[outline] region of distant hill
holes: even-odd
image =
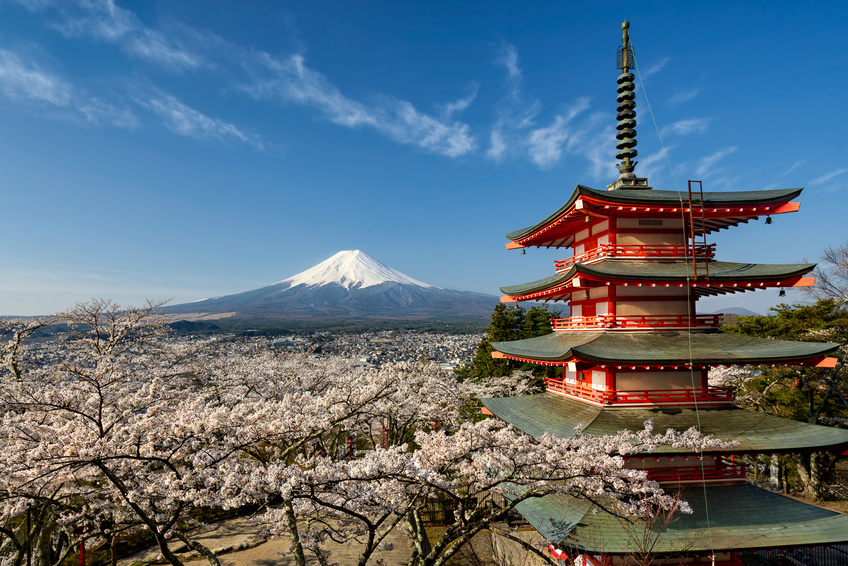
[[[752,311],[741,307],[731,307],[723,309],[719,312],[714,313],[717,314],[733,314],[739,316],[762,316],[762,314],[757,312]]]
[[[229,327],[235,320],[290,321],[301,327],[311,322],[324,326],[335,321],[375,322],[380,321],[460,321],[485,323],[489,321],[494,307],[499,301],[498,296],[440,288],[414,279],[380,263],[359,250],[339,252],[323,262],[303,272],[266,287],[231,295],[164,307],[162,311],[176,319],[212,321],[227,320]]]

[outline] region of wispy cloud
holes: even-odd
[[[89,37],[96,40],[115,44],[131,55],[177,71],[201,67],[208,64],[200,52],[187,46],[172,34],[168,34],[146,27],[134,13],[115,5],[114,0],[16,0],[33,12],[45,12],[48,16],[50,25],[68,37]]]
[[[649,65],[646,69],[642,71],[642,77],[647,78],[661,71],[671,60],[667,55],[659,60]]]
[[[731,146],[698,160],[695,172],[698,177],[705,177],[709,174],[716,172],[715,166],[720,160],[736,151],[738,147]]]
[[[271,72],[269,76],[258,77],[243,89],[258,99],[276,98],[316,108],[332,123],[348,127],[370,127],[398,142],[417,146],[426,150],[451,157],[459,157],[474,150],[476,143],[468,125],[458,121],[442,120],[419,111],[410,102],[387,96],[379,96],[370,104],[346,96],[333,84],[320,73],[307,67],[303,56],[298,54],[282,61],[263,53],[262,59],[267,69]]]
[[[488,158],[500,162],[511,149],[523,151],[528,141],[527,129],[535,125],[535,120],[541,108],[539,100],[525,101],[522,92],[523,74],[519,64],[518,53],[515,47],[504,42],[500,45],[494,63],[505,68],[507,93],[499,105],[498,118],[492,128],[490,135],[490,145],[486,152]],[[535,155],[540,156],[545,152],[542,148],[545,144],[542,139],[553,141],[557,137],[553,129],[550,132],[529,133],[529,137],[534,137],[537,148]],[[542,162],[551,163],[543,157]]]
[[[802,165],[806,162],[806,158],[801,160],[797,161],[787,169],[784,173],[784,175],[786,175],[790,173]]]
[[[707,130],[712,120],[709,118],[696,118],[694,119],[687,119],[678,121],[662,129],[662,135],[687,135],[695,133],[702,134]]]
[[[699,93],[700,89],[698,87],[680,91],[676,93],[670,97],[669,102],[672,105],[679,105],[690,101],[696,97]]]
[[[570,124],[575,117],[589,107],[588,99],[578,99],[564,114],[557,115],[551,125],[532,130],[527,139],[528,153],[532,161],[542,168],[549,167],[560,159],[563,151],[563,147],[573,134]]]
[[[34,60],[25,58],[17,53],[0,48],[0,92],[9,99],[40,107],[53,108],[62,117],[75,120],[82,120],[88,123],[105,123],[120,127],[132,128],[138,126],[138,119],[128,110],[119,108],[100,99],[89,95],[82,89],[76,88],[57,75],[44,69]]]
[[[455,114],[459,114],[469,107],[476,98],[479,86],[478,84],[474,83],[469,87],[469,94],[455,101],[443,105],[439,105],[441,112],[441,117],[443,121],[448,121],[452,119]]]
[[[813,180],[808,183],[809,186],[822,186],[827,185],[832,181],[838,177],[843,176],[848,172],[848,168],[840,168],[825,174]],[[824,191],[833,191],[840,187],[844,187],[848,182],[843,181],[842,183],[834,183],[824,187]]]
[[[152,96],[144,98],[136,98],[136,102],[160,116],[169,130],[177,134],[203,140],[213,139],[224,142],[233,140],[251,145],[261,150],[265,146],[259,137],[244,132],[232,124],[206,115],[186,105],[173,96],[156,91]]]
[[[523,77],[522,72],[518,64],[518,56],[517,49],[512,45],[502,42],[499,48],[495,63],[503,66],[507,72],[509,81],[519,87]]]
[[[477,143],[468,125],[453,119],[475,100],[478,86],[472,83],[468,93],[458,99],[436,107],[437,113],[431,115],[415,108],[411,102],[380,94],[365,102],[346,96],[322,74],[307,67],[302,54],[280,59],[232,44],[224,39],[177,23],[166,22],[164,30],[148,28],[134,13],[115,4],[113,0],[16,0],[34,12],[43,13],[49,25],[68,37],[84,37],[116,45],[127,54],[172,71],[212,68],[237,76],[247,72],[249,79],[236,79],[243,89],[258,99],[276,98],[318,109],[332,123],[350,128],[369,127],[396,141],[451,157],[457,157],[473,152]],[[234,125],[195,111],[168,94],[137,98],[136,102],[163,118],[167,127],[175,133],[199,139],[238,140],[262,148],[263,142]]]

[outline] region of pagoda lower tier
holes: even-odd
[[[558,494],[523,501],[515,507],[551,546],[554,555],[590,555],[607,557],[606,565],[624,563],[640,552],[671,558],[670,563],[689,562],[698,563],[698,555],[703,563],[744,564],[743,551],[805,548],[806,552],[820,555],[819,563],[845,564],[848,557],[841,550],[823,547],[844,542],[848,531],[848,515],[800,502],[759,488],[745,482],[739,482],[731,485],[685,486],[679,490],[680,498],[690,504],[693,514],[676,513],[671,523],[661,530],[630,522],[606,512],[596,513],[597,503]],[[804,562],[787,560],[779,564],[803,566]],[[678,493],[670,486],[664,486],[667,492]],[[641,544],[650,544],[650,548],[636,548]],[[769,564],[763,560],[754,564]]]
[[[575,429],[593,436],[615,435],[622,430],[640,431],[647,420],[652,420],[656,431],[661,432],[671,429],[683,432],[696,425],[701,434],[738,441],[736,445],[723,449],[710,450],[714,454],[793,453],[828,450],[841,452],[848,448],[848,430],[809,424],[742,409],[730,404],[720,406],[691,408],[679,407],[638,407],[620,408],[600,407],[551,392],[517,397],[487,398],[482,400],[484,407],[492,414],[529,435],[536,437],[549,433],[562,439],[575,435]],[[655,454],[670,455],[692,455],[691,450],[663,446]]]
[[[676,494],[692,508],[692,514],[678,512],[669,524],[648,525],[596,510],[611,507],[614,501],[595,501],[558,494],[523,501],[515,508],[546,541],[554,557],[595,556],[594,564],[630,564],[639,551],[670,558],[673,563],[709,562],[740,565],[747,557],[740,553],[803,547],[820,554],[830,552],[824,545],[848,543],[848,516],[772,493],[747,482],[746,466],[733,456],[826,451],[842,452],[848,445],[848,430],[814,425],[749,411],[731,405],[693,408],[670,407],[609,408],[596,406],[549,392],[530,396],[482,399],[486,411],[534,437],[550,434],[564,439],[578,433],[596,436],[614,435],[623,430],[639,431],[649,419],[657,432],[674,429],[681,432],[695,426],[702,434],[736,441],[734,445],[695,454],[683,447],[664,446],[651,453],[626,457],[626,467],[643,470],[669,494]],[[638,547],[648,541],[651,548]]]

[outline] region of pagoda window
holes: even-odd
[[[591,235],[598,235],[602,233],[605,233],[609,231],[609,220],[605,220],[593,225],[591,229]]]
[[[688,317],[690,311],[688,301],[684,300],[671,301],[669,300],[653,301],[632,301],[620,300],[615,303],[616,315],[620,317],[647,316],[651,316],[662,317],[670,315],[674,315]]]
[[[689,371],[632,371],[628,372],[615,372],[615,391],[641,391],[687,389],[692,389],[693,377]],[[702,388],[700,371],[694,374],[694,381],[696,390]]]
[[[616,224],[617,228],[616,241],[617,245],[685,245],[687,241],[685,235],[683,219],[661,219],[662,226],[640,224],[646,221],[655,221],[659,219],[618,218]]]

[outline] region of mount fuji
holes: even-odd
[[[178,319],[182,314],[188,320],[226,318],[305,321],[338,321],[355,319],[420,321],[427,320],[468,320],[487,321],[499,299],[493,295],[445,289],[416,280],[375,260],[359,250],[339,252],[323,262],[298,274],[266,287],[231,295],[165,307],[162,311]]]

